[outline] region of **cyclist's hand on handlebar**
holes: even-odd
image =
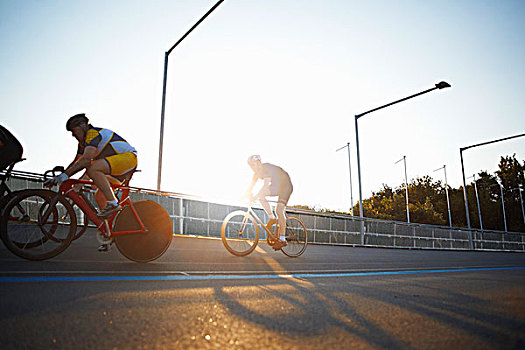
[[[67,174],[63,173],[62,174],[55,176],[46,180],[45,181],[43,186],[46,187],[50,188],[56,185],[59,185],[65,181],[69,178]]]
[[[43,186],[43,187],[50,188],[54,186],[55,185],[54,180],[54,178],[50,178],[50,179],[45,180]]]

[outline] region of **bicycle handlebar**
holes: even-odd
[[[47,177],[49,173],[51,173],[53,177],[57,176],[57,172],[63,173],[65,170],[66,169],[62,166],[55,166],[52,170],[48,170],[44,172],[44,181],[47,180]]]

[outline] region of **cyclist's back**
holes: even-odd
[[[92,146],[97,149],[97,153],[94,159],[101,159],[128,152],[132,153],[136,155],[137,151],[123,138],[111,130],[104,128],[96,127],[89,125],[84,141],[79,143],[77,154],[83,154],[85,147]]]
[[[21,159],[23,152],[23,147],[13,134],[9,132],[6,128],[0,125],[0,171],[5,169],[14,162],[15,162]]]

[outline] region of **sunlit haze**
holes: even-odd
[[[354,115],[433,87],[436,82],[447,81],[453,87],[434,91],[362,117],[359,122],[363,195],[365,199],[384,184],[399,186],[404,180],[403,163],[394,163],[406,155],[408,179],[428,175],[443,181],[443,172],[432,172],[446,164],[449,185],[456,187],[462,185],[459,148],[524,133],[525,87],[525,1],[384,1],[226,0],[169,55],[162,181],[162,190],[184,193],[222,202],[238,202],[253,174],[245,160],[252,154],[260,154],[263,161],[279,165],[289,173],[295,188],[289,203],[348,211],[350,204],[347,150],[335,151],[350,141],[354,203],[358,197]],[[140,173],[136,174],[131,185],[156,189],[164,54],[217,1],[14,1],[0,0],[0,103],[3,112],[0,121],[22,141],[25,160],[16,169],[42,173],[56,165],[68,165],[76,153],[76,141],[65,129],[65,121],[73,114],[86,113],[93,125],[114,130],[138,150]],[[485,170],[495,172],[501,155],[516,155],[522,162],[525,158],[525,137],[465,151],[466,176]]]

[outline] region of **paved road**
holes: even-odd
[[[400,250],[327,246],[309,246],[304,256],[293,260],[263,244],[250,256],[241,259],[227,253],[219,240],[176,237],[167,253],[157,261],[146,264],[130,263],[115,250],[106,254],[96,252],[96,242],[92,236],[85,236],[57,258],[43,262],[22,261],[0,248],[0,343],[4,349],[56,348],[60,349],[227,348],[353,348],[424,349],[431,348],[494,349],[525,348],[525,254],[511,253]]]

